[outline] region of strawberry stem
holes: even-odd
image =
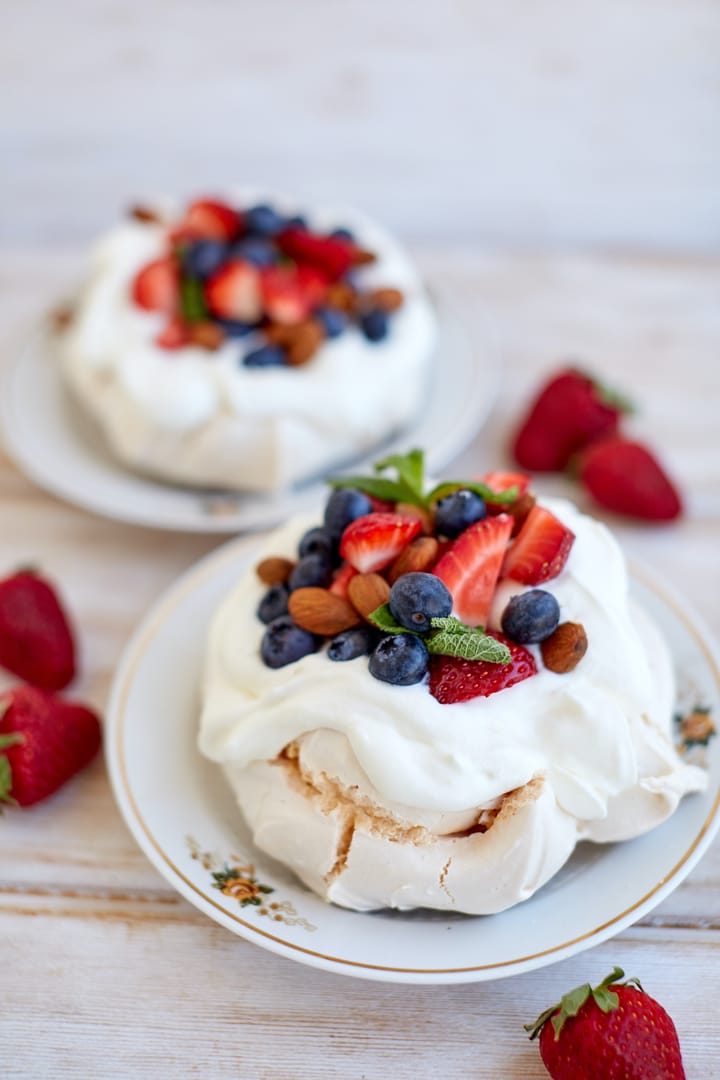
[[[567,1019],[576,1016],[588,1000],[592,998],[603,1013],[607,1013],[618,1007],[620,997],[610,988],[615,985],[633,985],[642,991],[643,989],[638,979],[632,978],[620,983],[624,976],[624,971],[616,966],[611,973],[594,988],[589,983],[583,984],[563,995],[560,1002],[545,1010],[534,1023],[524,1025],[524,1029],[528,1032],[531,1040],[537,1038],[548,1020],[551,1020],[555,1035],[555,1042],[559,1039],[560,1033]]]

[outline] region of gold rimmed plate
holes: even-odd
[[[361,914],[324,903],[270,858],[255,850],[217,766],[202,759],[196,747],[203,659],[209,624],[218,605],[256,554],[257,540],[246,538],[228,542],[185,574],[155,605],[128,645],[114,682],[107,719],[106,750],[112,784],[119,807],[138,844],[171,885],[197,908],[234,933],[276,953],[322,969],[372,979],[411,983],[450,983],[494,979],[541,967],[596,945],[637,921],[673,891],[697,863],[720,825],[720,744],[712,739],[707,754],[708,790],[685,798],[672,818],[650,833],[625,843],[605,845],[581,844],[561,872],[530,900],[494,916],[476,917],[429,912]],[[709,706],[717,718],[720,705],[720,664],[708,635],[697,616],[650,580],[632,575],[632,594],[658,623],[669,642],[686,702]]]

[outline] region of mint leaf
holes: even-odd
[[[504,505],[515,501],[519,494],[518,486],[514,485],[502,492],[495,492],[485,484],[473,481],[463,482],[456,482],[448,481],[440,484],[431,490],[425,498],[425,502],[429,505],[460,489],[470,490],[482,497],[485,502],[495,505]]]
[[[426,645],[430,653],[452,656],[473,661],[484,661],[492,663],[505,664],[510,662],[511,654],[507,646],[488,635],[480,628],[467,627],[455,619],[457,627],[451,626],[437,630],[426,639]],[[433,626],[438,622],[448,622],[452,620],[441,620],[433,619]]]
[[[408,630],[396,622],[390,611],[389,604],[385,603],[377,608],[371,613],[367,617],[369,621],[383,632],[392,634],[403,633],[416,633],[416,636],[420,636],[416,632]]]
[[[375,464],[375,470],[380,472],[390,468],[396,468],[399,479],[415,496],[422,503],[424,499],[423,491],[424,483],[424,452],[419,449],[413,449],[405,455],[391,455]]]
[[[183,275],[180,281],[180,298],[181,312],[184,319],[190,323],[200,322],[208,318],[208,314],[202,286],[198,279],[191,277],[187,277]]]
[[[343,476],[329,479],[328,483],[334,488],[351,488],[359,490],[371,496],[390,502],[407,502],[412,501],[412,492],[402,484],[386,478],[367,476]]]

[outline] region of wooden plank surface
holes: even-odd
[[[487,984],[446,987],[394,986],[323,973],[265,952],[215,925],[174,893],[135,846],[114,804],[101,759],[50,802],[24,812],[7,812],[0,821],[0,946],[4,986],[0,1018],[3,1075],[12,1080],[211,1076],[269,1080],[433,1077],[538,1080],[545,1074],[535,1048],[525,1040],[521,1025],[568,986],[603,975],[616,962],[640,977],[671,1011],[679,1027],[689,1080],[720,1078],[717,998],[720,991],[720,844],[717,840],[687,881],[643,920],[612,941],[547,969]],[[507,437],[531,386],[562,357],[575,356],[625,389],[644,407],[632,427],[659,448],[688,493],[688,519],[666,530],[613,522],[627,554],[676,586],[719,636],[720,448],[717,431],[720,263],[713,261],[481,255],[446,248],[419,252],[429,277],[449,295],[481,351],[496,357],[504,372],[494,414],[453,469],[502,465]],[[77,690],[102,709],[118,655],[138,619],[182,570],[219,543],[219,538],[155,532],[102,520],[42,493],[3,456],[0,460],[0,570],[31,559],[57,578],[80,628],[84,671]],[[80,264],[76,252],[17,250],[0,260],[0,359],[10,358],[31,322],[72,279]],[[568,481],[541,482],[542,490],[572,492]]]

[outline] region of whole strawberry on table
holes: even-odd
[[[633,978],[623,982],[624,971],[618,967],[594,988],[586,983],[565,994],[559,1003],[544,1011],[533,1024],[525,1025],[531,1039],[539,1038],[541,1058],[553,1080],[685,1080],[678,1035],[671,1017],[659,1003],[644,991],[638,980]]]
[[[633,410],[626,398],[609,389],[586,373],[575,368],[567,368],[553,375],[541,388],[531,403],[513,439],[511,453],[521,468],[541,472],[571,471],[598,505],[614,512],[653,522],[671,522],[682,514],[682,500],[677,488],[653,452],[635,439],[627,438],[621,431],[625,416]]]
[[[94,758],[100,748],[101,732],[98,716],[85,705],[63,699],[56,692],[66,687],[76,675],[76,655],[75,638],[61,601],[51,584],[35,571],[22,570],[0,581],[0,666],[25,681],[0,694],[0,802],[29,806],[50,796]]]

